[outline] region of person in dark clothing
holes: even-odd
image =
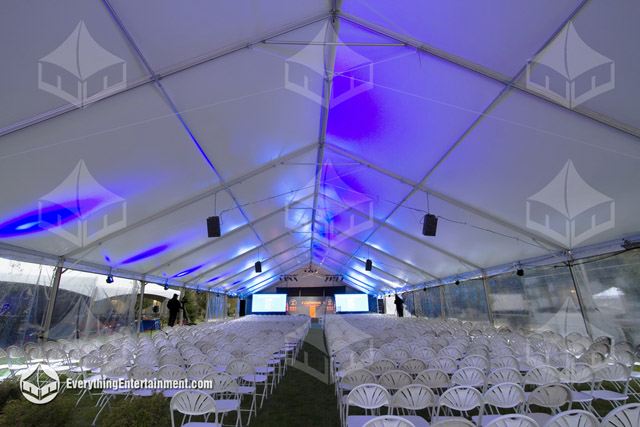
[[[178,298],[178,294],[174,294],[172,299],[167,303],[167,307],[169,311],[169,315],[168,326],[174,327],[175,322],[178,314],[182,308],[182,304],[180,302]]]
[[[403,303],[404,301],[396,293],[394,303],[395,303],[398,316],[399,317],[403,317]]]

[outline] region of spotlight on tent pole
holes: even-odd
[[[372,271],[372,267],[373,265],[371,260],[369,259],[367,259],[365,265],[365,270],[368,271]]]
[[[459,279],[456,279],[455,284],[457,286],[461,285],[460,284],[460,283]]]
[[[169,286],[170,285],[166,284],[165,283],[164,290],[169,290]]]
[[[260,261],[257,261],[254,266],[255,270],[256,273],[260,273],[262,272],[262,268],[261,263]]]
[[[521,277],[524,276],[524,271],[521,265],[519,263],[517,266],[516,274]]]
[[[200,291],[199,287],[196,291],[196,292],[199,296],[200,293]]]
[[[110,274],[109,274],[106,279],[106,283],[108,283],[109,284],[114,282],[114,279],[112,275]]]

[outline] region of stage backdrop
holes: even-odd
[[[321,317],[327,314],[335,314],[335,304],[334,299],[331,295],[326,297],[287,297],[287,314],[293,315],[300,314],[305,314],[311,317]]]

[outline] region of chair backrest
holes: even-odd
[[[398,369],[406,372],[412,375],[416,375],[423,371],[427,368],[426,363],[422,360],[415,358],[411,358],[406,360],[399,364]]]
[[[474,367],[467,367],[460,369],[453,374],[451,378],[451,384],[454,385],[470,386],[471,387],[484,386],[485,382],[485,378],[484,371],[478,368]]]
[[[522,384],[522,376],[518,370],[511,368],[501,368],[492,372],[487,376],[486,381],[488,385],[493,385],[503,383],[513,383]]]
[[[530,393],[527,399],[527,405],[535,405],[547,408],[558,408],[566,404],[572,404],[572,392],[566,385],[560,384],[548,384],[537,387]]]
[[[451,373],[457,370],[457,364],[454,359],[446,357],[442,357],[438,356],[438,357],[430,362],[428,367],[431,369],[438,369],[448,373]]]
[[[129,372],[131,379],[142,381],[143,380],[150,380],[156,378],[157,374],[155,370],[148,366],[138,366],[138,365],[131,368]]]
[[[488,360],[484,357],[480,355],[471,355],[464,358],[460,363],[459,367],[462,368],[469,367],[473,367],[481,369],[485,372],[489,370],[490,365]]]
[[[414,381],[414,383],[418,384],[422,384],[434,389],[442,388],[442,389],[450,387],[450,379],[446,372],[436,369],[427,369],[418,374],[418,375]]]
[[[182,390],[175,394],[171,399],[170,403],[171,421],[172,427],[176,426],[174,418],[174,410],[186,415],[203,415],[207,416],[212,413],[215,414],[215,419],[216,425],[218,420],[217,408],[214,399],[208,394],[202,391],[196,390]]]
[[[355,386],[367,383],[375,383],[376,379],[374,374],[368,370],[364,369],[355,369],[345,373],[340,381],[341,385]]]
[[[235,379],[230,375],[226,373],[220,372],[213,372],[203,378],[204,381],[211,381],[212,385],[210,391],[216,393],[238,393],[238,385]]]
[[[387,390],[383,386],[376,384],[362,384],[353,388],[349,394],[347,400],[347,405],[357,406],[364,409],[376,409],[381,407],[390,405],[391,398]]]
[[[402,408],[410,410],[420,410],[432,406],[435,401],[435,396],[432,390],[427,386],[420,384],[411,384],[398,389],[394,394],[392,398],[392,406],[395,408]]]
[[[595,377],[593,368],[589,365],[584,363],[577,363],[570,366],[561,371],[560,376],[560,380],[564,383],[571,383],[575,384],[582,383],[592,383]]]
[[[226,367],[225,372],[233,376],[242,377],[256,374],[255,373],[255,368],[252,364],[245,360],[241,359],[235,359],[229,363]]]
[[[439,399],[439,406],[444,406],[448,408],[460,411],[467,411],[483,406],[483,399],[481,393],[476,389],[472,387],[458,386],[446,390]]]
[[[547,384],[556,383],[560,381],[560,375],[557,369],[551,366],[546,365],[534,368],[525,374],[523,381],[525,385],[542,385]]]
[[[391,350],[389,353],[389,357],[390,359],[399,363],[404,361],[410,358],[410,354],[406,349],[398,348],[397,349]]]
[[[386,416],[381,416],[371,419],[364,424],[363,427],[415,427],[415,424],[406,419],[399,416],[385,415]]]
[[[621,382],[628,381],[630,375],[629,368],[625,365],[621,363],[615,362],[598,366],[595,372],[596,379],[604,381],[623,381]]]
[[[476,427],[476,424],[464,418],[456,417],[448,418],[430,424],[430,427]]]
[[[423,347],[413,351],[412,356],[414,358],[415,358],[428,362],[432,360],[436,357],[436,352],[432,349],[428,347]]]
[[[640,426],[640,403],[634,403],[632,404],[628,404],[617,408],[611,411],[603,420],[601,424],[602,427],[635,427]]]
[[[494,419],[488,424],[484,427],[539,427],[539,424],[533,419],[525,415],[517,414],[511,414],[507,415],[504,415]]]
[[[188,375],[190,378],[198,380],[203,378],[209,374],[215,371],[215,368],[211,365],[207,363],[196,363],[188,368]]]
[[[513,383],[504,383],[495,385],[485,392],[483,397],[486,404],[499,408],[513,408],[525,403],[526,399],[526,395],[524,389],[519,384]]]
[[[217,366],[227,366],[231,361],[235,360],[235,357],[230,353],[225,352],[221,352],[221,353],[216,354],[212,361]]]
[[[164,380],[170,381],[175,380],[184,380],[188,378],[187,374],[183,368],[179,366],[175,365],[166,365],[161,367],[158,371],[158,378]]]
[[[388,371],[396,369],[396,364],[392,361],[388,359],[382,359],[375,361],[367,367],[368,370],[376,374],[381,374]]]
[[[397,390],[405,386],[412,384],[413,380],[411,376],[407,372],[398,370],[393,370],[382,373],[377,382],[388,390]]]
[[[550,418],[544,425],[544,427],[599,427],[600,425],[599,421],[592,413],[581,410],[571,410],[562,412]]]
[[[379,349],[375,348],[367,348],[361,353],[360,358],[366,365],[369,365],[376,361],[385,358],[384,352]]]

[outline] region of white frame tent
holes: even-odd
[[[0,50],[4,59],[0,121],[0,161],[5,179],[1,181],[0,257],[57,266],[54,288],[64,267],[169,286],[244,297],[268,288],[304,268],[341,276],[355,290],[378,296],[474,279],[562,262],[619,251],[621,243],[638,241],[640,130],[640,62],[631,42],[640,38],[638,7],[630,0],[615,6],[596,0],[565,0],[553,2],[447,5],[432,1],[393,4],[379,0],[325,0],[213,3],[195,6],[174,2],[107,0],[90,2],[68,1],[69,5],[12,3],[3,7],[0,24],[14,35]],[[422,222],[427,212],[438,216],[437,236],[422,236]],[[221,217],[221,237],[208,238],[206,218]],[[255,273],[254,262],[262,261],[262,273]]]

